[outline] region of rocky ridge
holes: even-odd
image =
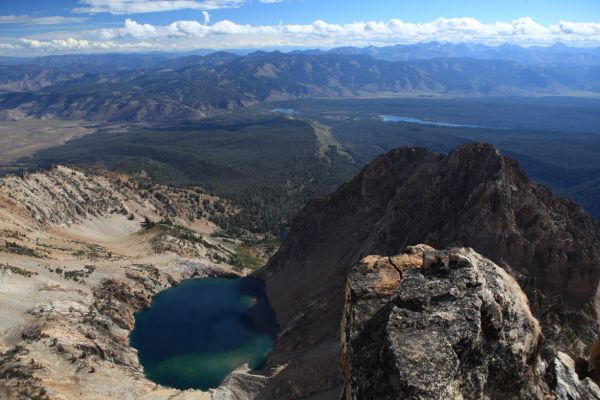
[[[467,144],[446,155],[437,154],[422,148],[401,148],[379,157],[365,168],[359,175],[326,198],[312,201],[295,218],[288,238],[259,275],[267,279],[267,291],[282,327],[271,363],[286,366],[267,388],[274,393],[290,393],[285,398],[333,398],[343,387],[342,373],[338,367],[340,327],[344,308],[344,289],[349,268],[368,255],[395,256],[412,243],[427,243],[437,248],[470,247],[506,270],[519,281],[529,297],[534,315],[539,318],[549,359],[558,349],[584,365],[590,357],[587,349],[596,340],[598,332],[597,294],[600,277],[600,224],[571,200],[555,198],[548,188],[532,183],[516,161],[502,156],[492,145]],[[594,369],[590,364],[583,369]]]
[[[41,224],[50,223],[56,225],[69,226],[90,217],[97,217],[110,214],[120,214],[124,215],[150,213],[151,216],[179,217],[190,222],[196,217],[195,205],[186,198],[182,202],[181,190],[158,185],[146,187],[124,175],[102,171],[96,174],[88,174],[71,168],[57,166],[48,171],[40,171],[33,173],[24,173],[19,176],[11,175],[4,177],[0,180],[0,193],[3,197],[3,205],[25,208],[29,215]]]
[[[57,165],[52,170],[5,176],[0,180],[0,220],[6,236],[12,236],[12,242],[29,247],[43,256],[49,250],[58,251],[46,238],[35,237],[38,232],[63,234],[67,231],[76,236],[84,236],[93,241],[140,232],[146,233],[152,248],[156,254],[169,252],[188,257],[205,257],[217,260],[229,260],[234,254],[233,250],[209,236],[218,228],[208,220],[209,215],[220,215],[214,206],[218,198],[209,195],[199,188],[186,189],[159,185],[144,184],[125,175],[105,171],[85,172]],[[63,250],[71,253],[98,253],[99,246],[93,245],[95,251],[84,244],[74,241],[68,247],[63,245]],[[23,229],[31,234],[14,235]],[[141,224],[146,223],[145,229],[140,231]]]

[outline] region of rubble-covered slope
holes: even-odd
[[[89,174],[62,166],[56,166],[50,170],[3,177],[0,181],[0,198],[3,205],[24,209],[24,212],[41,224],[51,224],[68,226],[90,217],[96,217],[119,213],[127,216],[131,214],[142,216],[146,213],[175,217],[179,216],[190,221],[195,217],[194,210],[188,202],[180,202],[176,191],[167,187],[142,187],[139,183],[130,180],[127,176],[105,172],[101,174]]]
[[[175,397],[208,400],[213,395],[198,391],[182,392],[157,385],[146,378],[135,351],[129,344],[129,334],[133,326],[135,312],[148,306],[153,296],[185,279],[209,276],[239,276],[226,261],[235,255],[235,244],[210,235],[218,228],[206,219],[207,213],[216,211],[212,205],[217,199],[204,193],[200,188],[185,189],[139,183],[125,176],[102,171],[84,172],[60,166],[47,171],[0,178],[0,399],[108,399],[135,398],[166,399]],[[228,393],[242,385],[235,382],[219,390]]]

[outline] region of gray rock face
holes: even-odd
[[[566,353],[559,352],[552,364],[548,376],[551,385],[557,400],[575,400],[600,399],[600,388],[589,378],[584,378],[582,381],[575,372],[575,363]]]
[[[581,399],[597,398],[598,388],[590,379],[580,381],[574,370],[574,362],[565,354],[559,354],[551,368],[547,368],[540,355],[543,338],[538,321],[532,315],[527,298],[515,280],[503,270],[471,249],[457,249],[438,251],[421,246],[409,250],[411,254],[389,258],[367,258],[351,269],[346,288],[346,305],[344,310],[342,344],[342,366],[345,381],[344,396],[345,400],[390,399],[533,399],[548,398]]]
[[[584,356],[586,347],[596,339],[600,274],[600,224],[571,200],[555,198],[548,188],[532,183],[516,161],[504,157],[491,145],[467,144],[444,156],[419,148],[400,148],[376,159],[356,177],[326,198],[310,202],[294,220],[290,233],[281,248],[260,273],[267,281],[267,292],[283,329],[270,364],[286,366],[269,385],[274,393],[290,393],[287,398],[306,398],[342,385],[342,377],[336,366],[346,278],[349,267],[370,254],[394,256],[413,243],[427,243],[438,248],[469,247],[511,272],[529,296],[534,313],[539,317],[547,341],[574,357]]]

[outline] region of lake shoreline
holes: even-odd
[[[139,359],[144,368],[146,377],[158,384],[181,390],[204,390],[217,389],[229,374],[245,364],[254,372],[266,366],[267,356],[272,350],[279,331],[275,314],[269,303],[263,280],[252,277],[219,277],[183,280],[177,285],[160,292],[152,297],[150,306],[135,313],[135,323],[130,335],[130,345],[138,350]]]

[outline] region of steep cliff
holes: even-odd
[[[400,148],[376,159],[356,177],[325,199],[313,201],[304,208],[293,222],[289,236],[279,251],[260,273],[267,279],[267,289],[283,329],[271,360],[272,365],[286,365],[270,386],[274,393],[286,393],[290,399],[338,393],[343,380],[338,366],[340,326],[344,301],[344,287],[349,267],[371,253],[390,257],[400,253],[406,246],[415,243],[427,243],[437,248],[470,247],[504,268],[517,278],[530,298],[535,314],[541,317],[542,329],[548,342],[576,357],[584,355],[586,346],[594,340],[597,333],[597,292],[600,273],[600,225],[578,205],[569,200],[554,198],[549,189],[531,182],[517,162],[500,155],[499,151],[490,145],[467,144],[444,156],[419,148]]]

